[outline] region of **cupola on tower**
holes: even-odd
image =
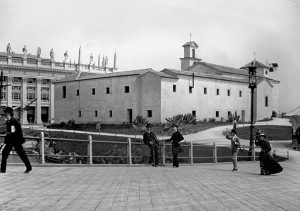
[[[191,66],[196,62],[198,62],[202,60],[197,58],[196,57],[196,50],[198,47],[198,46],[195,41],[191,41],[189,42],[188,42],[183,45],[184,51],[184,57],[179,59],[181,60],[181,70],[185,70],[189,67]]]

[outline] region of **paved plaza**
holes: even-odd
[[[0,210],[78,210],[88,211],[93,210],[105,211],[122,210],[181,210],[185,211],[194,210],[300,210],[300,163],[296,161],[287,161],[281,163],[285,171],[277,175],[265,176],[259,175],[259,162],[239,162],[239,171],[232,173],[232,163],[214,164],[184,165],[177,168],[166,166],[155,167],[147,166],[84,166],[80,167],[60,166],[53,166],[49,167],[35,166],[30,174],[23,174],[25,167],[21,165],[9,165],[6,174],[0,174]]]

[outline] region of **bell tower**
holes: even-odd
[[[181,70],[185,70],[189,67],[191,66],[196,62],[198,62],[202,60],[197,58],[196,57],[196,50],[198,47],[198,46],[195,41],[191,41],[186,43],[182,46],[184,49],[184,57],[179,59],[181,60]]]

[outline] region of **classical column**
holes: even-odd
[[[36,124],[41,124],[43,123],[41,119],[41,85],[42,79],[37,79],[36,94],[37,101],[36,102],[36,110],[35,114]]]
[[[54,85],[51,79],[50,92],[50,122],[51,124],[54,123],[54,117],[55,119],[54,112]]]
[[[21,105],[20,109],[22,109],[23,106],[22,105],[26,106],[27,104],[27,80],[29,79],[25,78],[22,78],[22,89],[21,87],[22,91],[21,100]],[[28,124],[27,115],[27,110],[23,110],[23,111],[20,115],[20,117],[21,121],[20,119],[21,124]]]
[[[7,79],[9,86],[7,86],[7,106],[12,107],[12,84],[11,86],[12,82],[13,77],[12,79],[12,77],[8,77]]]

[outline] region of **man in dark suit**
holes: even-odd
[[[158,167],[159,161],[159,154],[158,156],[159,148],[159,143],[155,134],[151,131],[150,132],[151,125],[147,123],[146,128],[144,131],[143,138],[145,144],[149,146],[150,153],[149,164],[153,163],[152,166]]]
[[[22,145],[25,141],[25,140],[22,133],[22,129],[20,123],[14,118],[13,109],[10,107],[6,107],[4,111],[7,121],[6,120],[7,130],[4,143],[5,144],[4,148],[2,152],[1,168],[0,173],[5,173],[6,171],[7,159],[13,147],[16,151],[19,156],[24,163],[26,167],[26,171],[23,173],[29,173],[32,169],[31,165]]]
[[[182,152],[182,148],[180,144],[180,142],[182,142],[184,141],[184,137],[182,135],[178,130],[178,126],[175,125],[172,129],[173,131],[173,133],[170,139],[167,139],[166,142],[172,142],[172,146],[173,162],[173,167],[179,167],[179,165],[178,154]]]

